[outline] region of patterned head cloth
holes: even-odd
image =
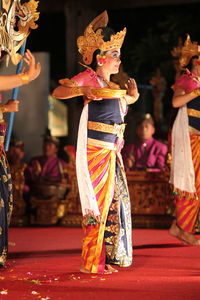
[[[20,140],[12,139],[10,143],[10,147],[14,147],[19,148],[23,150],[24,150],[24,142]]]
[[[144,114],[138,118],[136,125],[137,127],[139,126],[144,122],[146,122],[150,124],[154,127],[155,126],[154,121],[151,115],[152,114],[147,113],[145,114]]]
[[[58,148],[60,141],[59,143],[59,139],[58,138],[47,135],[44,137],[44,143],[54,143]]]

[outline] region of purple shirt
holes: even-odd
[[[126,170],[143,169],[149,168],[153,168],[155,172],[156,171],[164,170],[166,159],[167,150],[167,146],[164,144],[158,141],[153,138],[151,138],[145,142],[137,141],[124,147],[122,151],[122,155],[125,163],[127,158],[131,156],[131,155],[134,156],[135,162],[133,163],[133,167],[130,169],[126,167],[126,162],[125,165]]]
[[[62,160],[57,157],[51,157],[39,156],[31,159],[30,163],[29,163],[25,172],[25,175],[27,183],[34,182],[42,181],[44,180],[48,181],[57,182],[61,181],[62,178],[66,177],[66,173],[63,173],[64,168],[66,168],[66,162]],[[41,171],[38,175],[37,171],[39,168]]]

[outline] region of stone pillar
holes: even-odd
[[[15,113],[14,123],[13,130],[13,136],[17,139],[22,140],[25,144],[25,160],[29,160],[33,156],[41,154],[42,150],[42,136],[45,132],[48,125],[48,106],[49,84],[49,54],[44,52],[33,53],[36,57],[36,61],[40,61],[42,68],[40,76],[34,81],[30,83],[19,88],[18,98],[20,101],[19,112]],[[16,73],[16,67],[10,63],[7,69],[4,65],[0,71],[0,75],[12,75]],[[2,92],[3,100],[3,104],[12,97],[12,91]],[[10,114],[5,114],[5,118],[8,120]]]
[[[78,52],[77,43],[77,39],[81,34],[82,36],[86,27],[93,19],[97,14],[96,10],[92,9],[88,7],[83,7],[83,5],[82,1],[74,1],[76,2],[71,1],[73,2],[67,2],[65,5],[66,27],[66,61],[67,65],[66,66],[67,76],[71,77],[78,73],[82,68],[78,62],[81,62],[81,57]]]

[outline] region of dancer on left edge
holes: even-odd
[[[1,104],[0,107],[0,180],[0,242],[0,267],[4,266],[5,264],[8,251],[8,226],[10,221],[12,210],[13,201],[12,198],[12,188],[11,177],[6,155],[4,151],[4,139],[6,132],[6,127],[5,122],[3,118],[3,113],[18,112],[18,105],[19,101],[10,100],[5,104]],[[16,75],[0,76],[0,90],[8,90],[18,86],[24,85],[38,77],[40,73],[40,64],[35,64],[35,58],[29,50],[26,55],[26,60],[29,67],[26,73],[21,73]],[[1,84],[5,83],[4,86]]]
[[[8,64],[9,58],[15,65],[19,63],[22,58],[22,55],[18,53],[18,51],[30,32],[29,28],[35,28],[38,26],[34,23],[38,18],[39,14],[36,10],[37,6],[37,2],[33,0],[31,3],[25,1],[22,5],[20,0],[10,1],[2,0],[0,9],[0,61],[5,58]],[[11,99],[5,104],[0,104],[0,266],[4,268],[8,252],[8,228],[11,216],[13,203],[11,175],[6,155],[4,149],[4,139],[6,132],[6,125],[3,117],[3,113],[18,112],[18,105],[19,101]],[[36,63],[34,55],[28,49],[23,58],[27,65],[27,70],[14,75],[0,76],[0,91],[6,91],[27,84],[39,76],[41,69],[40,63]]]

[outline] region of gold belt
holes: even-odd
[[[200,135],[200,131],[199,130],[194,128],[190,126],[189,127],[189,133],[197,135]]]
[[[114,125],[102,123],[98,122],[88,121],[88,129],[93,130],[100,131],[106,133],[111,133],[117,135],[118,138],[122,138],[125,128],[126,124],[117,124],[115,123]]]
[[[195,117],[200,118],[200,111],[198,110],[188,108],[187,111],[188,115],[191,116]]]

